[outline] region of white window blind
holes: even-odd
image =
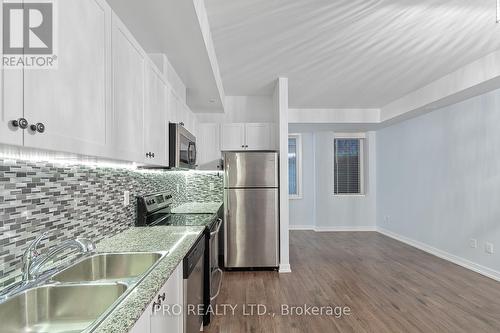
[[[340,195],[349,195],[362,194],[362,163],[363,139],[355,138],[335,138],[334,143],[334,193]]]

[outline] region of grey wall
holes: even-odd
[[[333,147],[334,137],[334,131],[319,130],[310,125],[290,125],[289,133],[303,133],[303,177],[304,195],[301,200],[290,200],[290,224],[292,228],[303,227],[311,227],[317,230],[364,230],[375,229],[376,223],[376,137],[375,132],[368,132],[365,144],[365,196],[334,196],[334,177],[333,173],[334,151]]]
[[[378,227],[434,248],[451,255],[488,268],[500,271],[500,258],[498,254],[488,255],[484,251],[485,242],[490,242],[494,244],[496,252],[500,250],[500,91],[495,91],[384,129],[377,132],[377,223]],[[478,248],[471,248],[469,243],[471,238],[476,238],[479,243]]]
[[[22,254],[31,240],[44,231],[50,231],[50,236],[40,244],[42,252],[59,241],[76,237],[87,237],[95,241],[118,233],[132,226],[135,220],[135,196],[167,189],[173,193],[176,204],[187,201],[222,201],[222,176],[215,172],[142,171],[120,168],[104,168],[75,165],[60,165],[43,162],[34,162],[19,160],[0,160],[0,287],[18,279]],[[125,190],[130,191],[130,204],[127,208],[123,206],[123,195]],[[210,192],[210,183],[214,183],[214,190]]]

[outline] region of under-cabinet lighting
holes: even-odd
[[[0,150],[0,160],[3,160],[8,163],[14,164],[18,161],[23,161],[37,163],[48,163],[59,166],[83,166],[91,168],[104,168],[123,169],[136,170],[138,165],[134,162],[126,162],[114,161],[89,157],[61,153],[33,150],[16,147],[9,147],[3,146]]]

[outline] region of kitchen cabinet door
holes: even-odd
[[[23,88],[22,84],[23,76],[23,69],[4,69],[2,60],[0,63],[0,143],[16,145],[23,145],[23,130],[18,127],[12,126],[12,120],[16,120],[23,117]],[[0,55],[3,56],[3,43],[0,43]],[[0,24],[0,36],[3,36],[3,24]],[[0,17],[3,17],[3,6],[0,6]],[[1,1],[0,5],[5,2],[7,1]]]
[[[166,147],[168,142],[166,121],[167,98],[165,85],[160,74],[151,62],[146,63],[145,98],[144,123],[144,162],[148,164],[157,165],[167,165]],[[151,152],[154,156],[149,155]]]
[[[221,147],[223,151],[234,150],[245,150],[245,123],[230,123],[228,124],[223,124],[221,130]]]
[[[150,333],[164,333],[166,332],[179,333],[183,332],[184,320],[184,315],[185,311],[183,298],[184,298],[182,267],[183,263],[181,262],[161,289],[158,295],[162,300],[164,296],[161,309],[155,313],[152,313],[150,327]]]
[[[146,309],[139,319],[137,320],[135,324],[129,332],[130,333],[150,333],[151,331],[151,320],[152,308],[152,304],[150,304]]]
[[[182,105],[182,112],[183,118],[182,122],[184,123],[184,127],[191,133],[193,134],[192,127],[192,122],[193,122],[192,118],[192,113],[185,103],[181,103]]]
[[[198,155],[198,161],[199,169],[204,170],[216,170],[220,169],[221,152],[220,141],[220,125],[213,123],[201,123],[199,127],[197,139]]]
[[[184,307],[183,270],[183,262],[181,261],[166,283],[162,287],[153,300],[131,330],[130,333],[182,333],[184,325],[184,315],[185,311]],[[154,304],[161,299],[161,307],[154,311]]]
[[[170,114],[170,118],[169,121],[173,123],[179,123],[181,122],[183,117],[182,114],[183,110],[182,109],[181,103],[179,99],[172,88],[169,88],[169,104],[168,109]]]
[[[270,150],[273,148],[271,132],[271,125],[267,123],[247,123],[245,133],[246,138],[245,140],[246,150]]]
[[[143,125],[144,103],[144,89],[145,53],[120,20],[113,14],[113,21],[112,56],[113,62],[113,127],[112,131],[113,135],[113,143],[114,157],[121,159],[133,161],[143,161]]]
[[[97,156],[106,156],[109,148],[111,117],[110,89],[111,85],[111,10],[104,0],[66,0],[58,2],[58,10],[54,12],[57,16],[58,26],[55,31],[59,46],[56,50],[58,59],[58,67],[54,69],[24,69],[24,116],[30,124],[42,123],[45,127],[44,133],[30,130],[25,130],[24,141],[25,146]]]

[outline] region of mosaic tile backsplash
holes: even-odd
[[[50,163],[0,159],[0,288],[19,279],[22,253],[33,239],[43,232],[48,231],[49,235],[41,242],[40,249],[42,253],[52,246],[64,240],[79,237],[85,237],[98,242],[102,239],[116,234],[132,226],[135,219],[135,196],[165,190],[171,191],[176,204],[192,201],[206,202],[223,200],[223,179],[221,173],[148,170],[148,171],[119,168],[106,168],[77,165],[59,165]],[[125,190],[130,192],[130,205],[124,208],[123,199]],[[210,183],[214,183],[214,190],[210,190]]]

